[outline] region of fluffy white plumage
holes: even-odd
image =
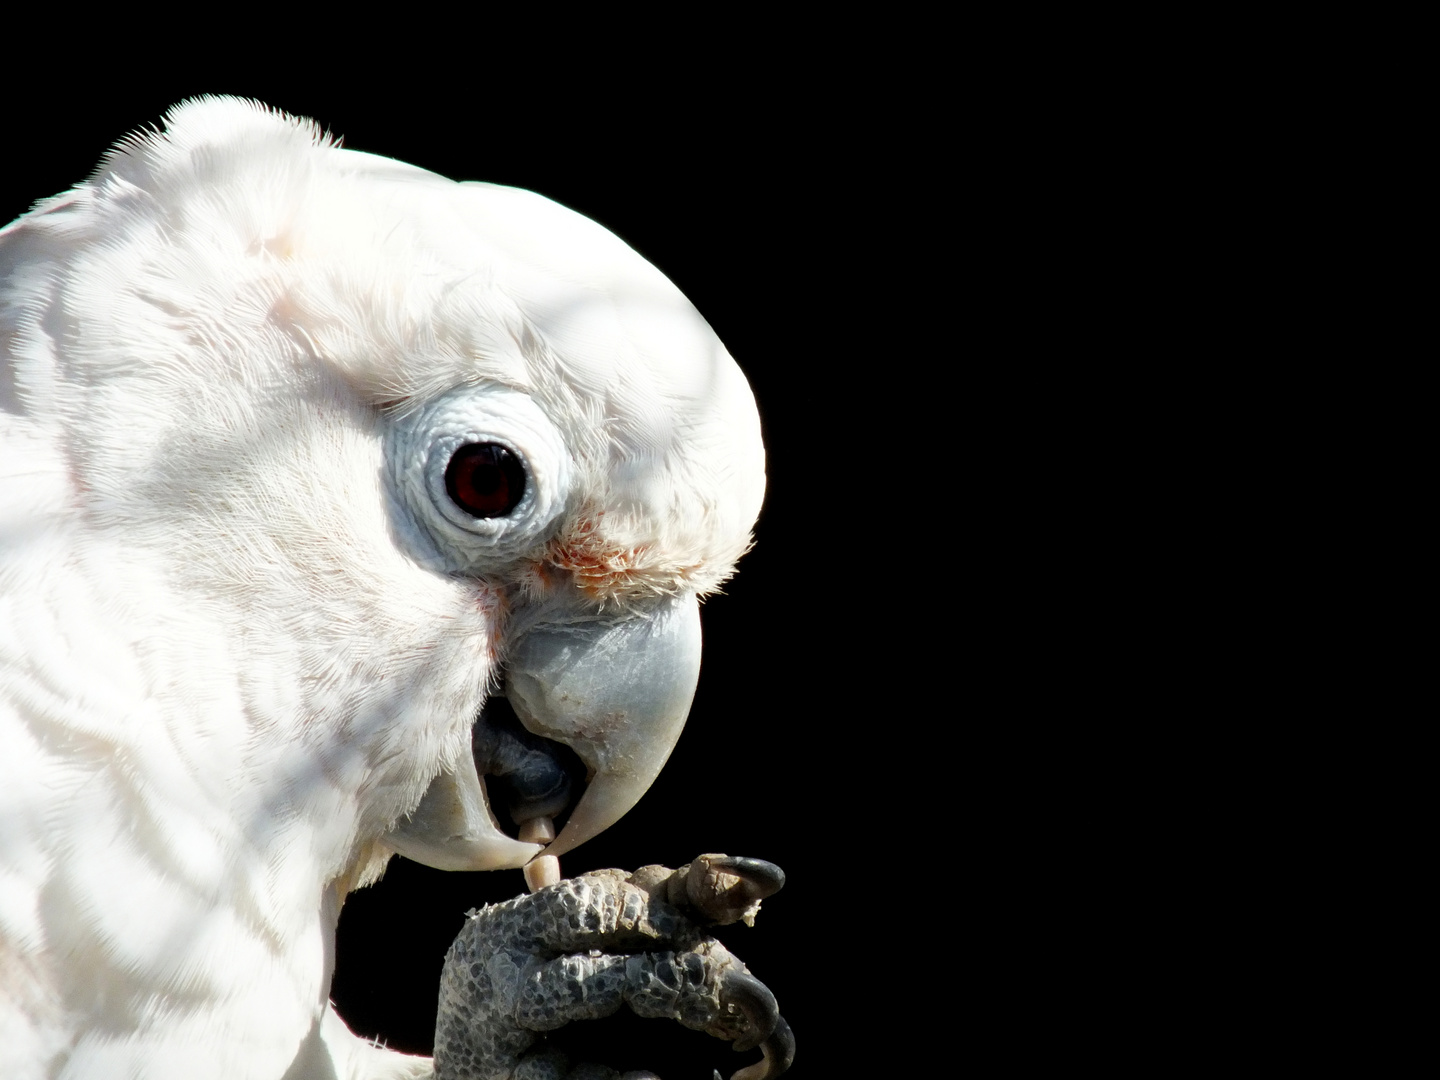
[[[466,768],[472,722],[523,634],[581,640],[597,626],[648,649],[630,626],[691,620],[695,597],[719,586],[745,549],[765,486],[758,420],[746,381],[707,325],[667,279],[602,227],[527,191],[448,181],[402,163],[335,148],[313,126],[234,99],[206,99],[174,109],[164,131],[123,141],[89,181],[0,230],[0,877],[0,1073],[8,1077],[282,1077],[333,1066],[337,1075],[425,1076],[429,1063],[365,1046],[326,1009],[335,923],[345,891],[377,874],[432,780]],[[466,440],[502,443],[526,459],[526,501],[502,518],[475,520],[445,500],[446,449]],[[597,755],[609,737],[534,707],[535,723]],[[463,850],[466,865],[517,865],[534,850],[498,845]],[[695,683],[676,664],[681,719]]]

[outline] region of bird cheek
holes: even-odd
[[[485,630],[482,647],[488,667],[492,670],[497,666],[503,653],[503,643],[510,612],[510,605],[503,590],[494,587],[483,581],[474,581],[471,588],[472,604],[481,617]]]
[[[531,559],[522,564],[514,574],[514,589],[520,603],[534,606],[554,597],[568,579],[568,575],[542,559]]]

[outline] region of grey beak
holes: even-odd
[[[586,790],[560,834],[544,850],[549,856],[566,853],[614,823],[639,801],[664,766],[684,726],[697,685],[702,647],[698,604],[693,595],[667,600],[653,611],[609,622],[579,623],[533,630],[511,651],[506,691],[514,711],[528,731],[570,746],[587,766],[591,776]]]
[[[463,757],[454,771],[437,775],[414,812],[388,835],[387,843],[402,855],[441,869],[472,870],[520,867],[540,852],[559,856],[601,832],[635,805],[660,772],[679,737],[694,696],[701,659],[701,630],[697,600],[689,596],[666,600],[645,614],[540,627],[528,632],[508,653],[506,694],[519,720],[533,733],[571,747],[588,768],[589,784],[561,833],[546,847],[510,839],[496,824],[471,758]]]

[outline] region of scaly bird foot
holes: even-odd
[[[473,913],[448,953],[442,975],[434,1057],[437,1080],[646,1080],[652,1073],[620,1073],[594,1065],[571,1067],[563,1052],[535,1044],[542,1035],[574,1021],[607,1017],[626,1004],[638,1017],[667,1018],[732,1042],[739,1051],[761,1047],[764,1060],[737,1072],[732,1080],[772,1080],[790,1067],[795,1042],[771,994],[723,945],[706,934],[703,927],[743,921],[751,925],[760,902],[785,883],[779,867],[757,860],[705,854],[677,871],[651,865],[628,875],[618,870],[602,870],[557,883],[526,896]]]

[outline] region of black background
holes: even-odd
[[[101,72],[43,89],[9,116],[0,221],[86,177],[111,142],[142,125],[152,125],[178,100],[202,93],[232,93],[315,119],[354,149],[393,156],[457,179],[480,179],[532,188],[604,223],[669,275],[710,321],[753,383],[765,427],[770,480],[755,547],[726,591],[703,607],[707,654],[686,733],[659,780],[627,818],[562,861],[568,875],[599,867],[681,863],[706,850],[763,857],[782,865],[790,881],[751,929],[733,928],[722,937],[774,991],[798,1038],[795,1078],[848,1075],[872,991],[855,973],[869,932],[854,921],[877,891],[874,861],[924,840],[907,827],[905,797],[872,798],[873,781],[885,789],[884,735],[910,723],[876,709],[893,620],[885,597],[911,588],[909,567],[883,548],[881,521],[890,511],[871,458],[886,453],[865,403],[890,358],[876,353],[870,282],[887,271],[873,264],[869,237],[889,224],[874,212],[871,185],[889,149],[863,95],[850,96],[841,84],[752,77],[769,59],[756,53],[743,66],[718,66],[712,57],[673,58],[663,70],[631,58],[569,70],[512,62],[502,71],[482,61],[442,81],[345,76],[155,78],[153,91]],[[429,1052],[438,969],[467,908],[522,892],[521,873],[446,874],[397,859],[381,884],[352,895],[341,918],[333,998],[354,1029],[408,1051]],[[729,1072],[748,1061],[702,1035],[616,1019],[602,1052],[617,1066],[658,1068],[667,1080]],[[888,820],[899,836],[877,845]]]

